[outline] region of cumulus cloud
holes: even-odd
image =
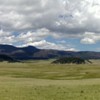
[[[37,47],[41,49],[55,49],[59,50],[72,51],[77,51],[75,50],[77,49],[73,48],[64,41],[59,41],[59,43],[47,42],[49,41],[43,40],[43,39],[48,36],[49,32],[47,29],[43,28],[44,29],[40,29],[34,32],[30,32],[30,31],[26,33],[22,33],[16,36],[8,32],[1,30],[0,31],[0,43],[3,44],[10,44],[14,45],[12,44],[17,44],[18,47],[30,46],[29,45]]]
[[[0,44],[12,44],[14,41],[15,36],[8,32],[1,30],[0,31]]]
[[[100,34],[98,34],[90,32],[86,32],[84,35],[84,37],[81,41],[81,43],[86,44],[94,44],[98,41],[100,41]]]
[[[52,49],[59,50],[72,51],[78,51],[76,49],[69,46],[70,45],[65,45],[61,43],[62,44],[58,44],[51,42],[49,42],[45,40],[40,40],[42,41],[35,42],[31,43],[33,42],[30,42],[22,46],[26,46],[30,45],[35,46],[41,49]]]
[[[50,44],[46,42],[45,38],[50,36],[56,39],[62,38],[77,38],[81,39],[81,43],[88,44],[93,44],[100,40],[100,27],[99,29],[100,23],[100,0],[0,0],[0,27],[4,30],[5,34],[1,29],[0,36],[0,43],[18,44],[21,45],[37,43],[39,41],[45,40],[45,43],[49,45],[51,45]],[[54,42],[49,42],[53,45],[56,43],[52,44]],[[55,48],[59,48],[57,47],[55,46]],[[54,47],[52,46],[51,46],[52,48]]]
[[[23,0],[5,0],[0,0],[0,22],[2,26],[5,30],[22,31],[36,30],[42,28],[46,28],[52,32],[57,33],[71,34],[75,34],[84,32],[93,31],[97,32],[100,31],[99,27],[100,23],[100,4],[100,0],[61,0],[29,0],[31,1]]]
[[[20,41],[25,42],[23,43],[38,41],[36,40],[41,40],[41,39],[46,37],[47,35],[48,37],[49,32],[50,31],[44,28],[43,28],[41,29],[40,29],[36,31],[33,32],[29,31],[26,33],[22,33],[17,36],[16,37],[17,40]]]
[[[48,37],[49,31],[47,29],[43,28],[41,29],[40,29],[36,31],[32,32],[34,31],[29,31],[25,33],[21,33],[17,35],[15,35],[9,32],[3,31],[5,30],[0,30],[0,43],[5,43],[9,44],[10,42],[10,44],[17,43],[17,42],[25,44],[29,42],[34,42],[42,39],[46,37],[47,35]]]

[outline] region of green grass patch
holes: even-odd
[[[62,80],[66,80],[81,79],[98,78],[100,78],[100,63],[97,59],[96,61],[91,61],[94,63],[92,64],[78,64],[80,65],[74,64],[51,64],[51,60],[47,60],[45,61],[39,60],[41,61],[29,61],[22,63],[11,63],[3,62],[5,63],[0,63],[0,76],[8,76],[18,78],[32,78],[45,79]]]
[[[39,60],[41,61],[25,61],[22,63],[10,63],[4,62],[0,63],[0,100],[99,100],[100,98],[100,61],[98,60],[92,60],[93,64],[82,64],[78,65],[74,64],[51,64],[52,61],[50,60],[45,61]]]
[[[53,80],[37,79],[19,78],[21,79],[16,78],[4,77],[0,77],[0,99],[3,100],[99,100],[100,98],[100,79],[96,79],[80,80]]]

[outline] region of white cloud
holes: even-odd
[[[46,38],[44,37],[48,36],[49,32],[50,31],[44,28],[38,30],[37,31],[31,32],[30,31],[26,33],[22,33],[17,36],[17,39],[23,41],[29,41],[29,40],[33,41],[40,40],[42,38]]]
[[[42,41],[32,42],[34,43],[31,42],[21,46],[28,46],[29,45],[37,47],[41,49],[52,49],[59,50],[72,51],[78,51],[74,48],[70,47],[66,45],[53,43],[54,42],[49,42],[45,40],[40,40]]]
[[[33,42],[38,41],[42,39],[43,39],[48,36],[49,32],[47,29],[43,28],[41,29],[40,29],[36,31],[32,32],[30,31],[25,33],[21,33],[17,35],[15,35],[9,32],[3,31],[5,30],[0,30],[0,43],[3,43],[6,44],[4,43],[9,44],[17,44],[18,42],[24,45],[25,44],[30,43],[28,42]]]
[[[94,44],[98,41],[100,41],[100,34],[98,34],[90,32],[86,32],[84,35],[84,37],[81,41],[81,43],[86,44]]]
[[[12,34],[8,32],[4,32],[1,28],[0,33],[0,37],[6,36],[10,36]]]
[[[77,38],[81,39],[81,43],[88,44],[94,44],[100,40],[100,0],[54,0],[0,0],[0,26],[4,31],[1,30],[0,33],[0,43],[16,44],[23,45],[34,43],[36,43],[39,41],[45,40],[45,38],[51,36],[57,40],[57,39],[64,38]],[[45,43],[46,45],[44,48],[49,48],[47,45],[48,44],[52,48],[60,48],[65,50],[64,46],[58,45],[54,44],[56,43],[44,41],[44,45]],[[15,33],[20,33],[16,35]]]
[[[54,33],[59,34],[57,33],[68,34],[77,34],[92,31],[90,32],[96,31],[94,32],[100,31],[99,27],[100,25],[100,0],[67,0],[63,2],[62,0],[29,0],[31,1],[23,0],[0,0],[0,22],[4,30],[15,31],[19,31],[17,32],[24,31],[30,31],[37,30],[44,27]]]
[[[8,32],[1,30],[0,31],[0,44],[13,44],[14,40],[15,40],[15,36]]]
[[[85,37],[87,38],[82,39],[81,42],[81,43],[86,44],[95,44],[96,41],[92,39]]]

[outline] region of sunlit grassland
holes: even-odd
[[[83,64],[79,65],[73,64],[64,64],[66,65],[58,64],[51,64],[52,60],[42,61],[43,60],[39,61],[25,61],[22,63],[10,63],[4,62],[0,63],[0,100],[99,100],[100,98],[100,60],[95,60],[91,61],[94,63],[90,64]]]
[[[25,62],[25,61],[22,63],[8,63],[6,62],[0,63],[0,76],[6,76],[18,78],[29,78],[44,79],[61,80],[65,80],[69,79],[67,80],[80,79],[85,79],[96,78],[100,78],[100,62],[99,60],[93,61],[95,60],[91,61],[94,63],[90,64],[78,64],[80,65],[74,64],[53,64],[52,65],[51,60],[46,60],[48,61],[29,61]]]

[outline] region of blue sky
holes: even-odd
[[[58,44],[61,43],[66,46],[68,43],[70,48],[72,47],[77,49],[74,50],[81,51],[98,51],[99,53],[100,49],[100,42],[98,42],[94,44],[82,44],[80,43],[80,39],[66,38],[68,39],[65,38],[56,40],[50,37],[49,36],[46,40],[50,42],[52,42],[52,41]]]
[[[100,51],[100,0],[0,0],[0,29],[1,27],[0,34],[0,44],[8,44],[20,47],[26,46],[30,45],[35,46],[38,48],[45,49],[53,49],[71,51]]]

